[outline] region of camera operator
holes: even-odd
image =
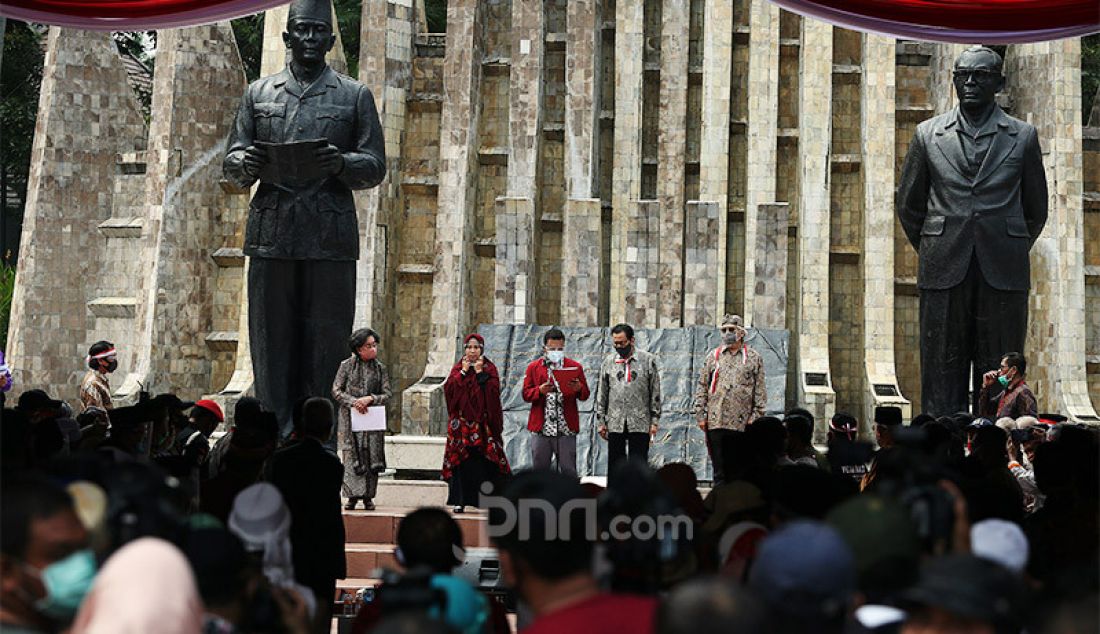
[[[1015,477],[1022,491],[1026,513],[1030,515],[1042,507],[1044,499],[1036,484],[1032,465],[1037,447],[1046,441],[1046,425],[1039,423],[1034,417],[1024,416],[1015,421],[1016,428],[1009,430],[1009,441],[1007,445],[1008,459],[1008,468]]]
[[[414,612],[431,613],[459,630],[504,634],[511,632],[503,605],[476,593],[472,587],[465,593],[462,585],[469,586],[464,581],[452,575],[454,568],[462,564],[465,554],[461,529],[449,513],[437,508],[419,508],[401,519],[397,532],[395,558],[407,572],[404,577],[394,576],[377,589],[374,600],[363,605],[352,626],[352,634],[365,634],[372,631],[381,621],[398,613]]]

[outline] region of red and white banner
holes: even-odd
[[[1100,32],[1100,0],[771,0],[786,9],[852,29],[876,32],[901,38],[968,43],[1017,43],[1065,38]],[[194,25],[243,16],[283,4],[289,0],[0,0],[0,14],[15,19],[85,29],[120,31],[133,31]]]

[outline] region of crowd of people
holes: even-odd
[[[395,553],[402,573],[388,574],[354,619],[353,632],[510,632],[509,611],[522,632],[907,632],[1097,632],[1100,594],[1100,441],[1096,430],[1038,410],[1022,354],[1011,353],[982,381],[977,413],[920,414],[907,421],[898,407],[875,408],[870,441],[857,417],[840,411],[824,422],[802,407],[766,416],[763,363],[747,343],[740,317],[727,314],[720,327],[723,344],[707,353],[695,390],[695,417],[707,440],[715,477],[704,497],[694,468],[679,462],[650,467],[647,448],[660,423],[659,360],[635,345],[633,329],[624,323],[611,328],[612,350],[597,372],[597,434],[609,443],[607,487],[580,483],[576,461],[578,402],[592,395],[581,364],[565,356],[566,334],[555,328],[544,334],[542,354],[526,368],[522,396],[530,404],[531,468],[512,471],[504,452],[499,375],[478,335],[470,335],[444,387],[448,419],[443,475],[449,482],[449,509],[421,508],[401,519]],[[352,429],[352,412],[383,406],[392,394],[388,374],[378,358],[379,334],[368,329],[353,332],[329,398],[313,397],[296,404],[285,439],[277,415],[253,397],[238,400],[225,433],[214,439],[227,418],[217,403],[143,394],[135,405],[116,407],[109,398],[118,354],[108,341],[92,345],[79,389],[80,413],[41,390],[27,389],[3,412],[0,622],[4,632],[302,633],[331,631],[337,581],[347,576],[342,506],[372,508],[379,475],[385,468],[383,432]],[[488,509],[489,532],[510,597],[483,593],[455,573],[467,551],[454,515],[470,505]],[[824,446],[814,444],[814,429],[828,428]]]

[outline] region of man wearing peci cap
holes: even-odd
[[[383,133],[371,91],[362,84],[329,68],[324,57],[336,44],[330,0],[296,0],[290,5],[284,38],[291,60],[284,70],[249,84],[229,135],[223,169],[226,179],[244,188],[260,182],[251,201],[244,242],[244,254],[251,257],[248,271],[249,331],[257,397],[275,411],[284,436],[291,432],[293,405],[305,397],[329,395],[337,369],[346,356],[344,343],[352,329],[355,310],[356,264],[360,254],[359,231],[353,192],[377,186],[386,175]],[[285,153],[288,143],[300,143],[296,148],[305,156],[286,169],[275,153]]]
[[[896,444],[895,439],[895,432],[902,424],[902,413],[900,408],[895,406],[877,406],[874,411],[874,427],[875,439],[880,449],[884,449],[892,447]]]
[[[107,375],[115,371],[118,367],[117,354],[114,344],[107,341],[102,340],[93,344],[89,349],[86,361],[89,369],[82,380],[79,393],[83,411],[91,407],[98,407],[105,410],[112,410],[111,391]]]
[[[705,434],[714,472],[713,477],[715,483],[723,482],[725,475],[721,447],[755,420],[764,415],[767,398],[762,357],[745,343],[746,330],[740,316],[726,313],[719,328],[722,340],[721,345],[707,353],[696,389],[694,409],[698,425]]]

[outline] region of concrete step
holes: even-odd
[[[401,519],[414,508],[386,507],[382,506],[373,511],[344,511],[345,541],[349,546],[364,544],[381,544],[392,545],[396,543],[397,529]],[[454,515],[455,519],[463,533],[465,547],[479,547],[488,546],[487,527],[487,517],[485,512],[472,512]]]
[[[379,568],[401,569],[394,555],[394,544],[388,544],[373,543],[369,544],[346,544],[345,548],[347,568],[347,573],[350,578],[371,578]]]

